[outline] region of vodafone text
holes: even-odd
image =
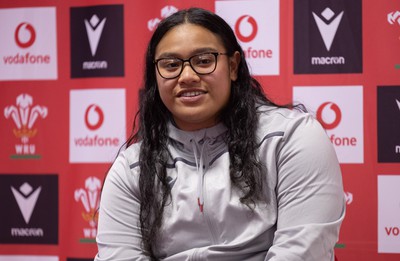
[[[400,228],[398,227],[385,227],[386,234],[389,236],[391,235],[395,236],[399,236],[400,234]]]
[[[248,47],[248,48],[244,50],[244,54],[246,58],[272,58],[273,54],[272,50],[269,49],[265,50],[260,50],[252,49],[252,47]]]
[[[13,55],[3,57],[4,64],[8,65],[15,64],[49,64],[50,62],[50,56],[48,55],[36,55],[30,54],[29,52],[25,54],[23,54],[17,53],[16,55],[12,56]]]
[[[81,147],[93,147],[97,146],[104,147],[106,146],[111,147],[117,147],[121,144],[118,142],[120,142],[119,138],[114,137],[99,137],[96,135],[92,137],[87,136],[83,138],[75,138],[74,141],[76,146]]]
[[[356,146],[357,144],[357,139],[354,137],[337,137],[333,134],[329,137],[333,145],[334,144],[336,146]]]

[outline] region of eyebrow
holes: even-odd
[[[189,56],[190,57],[194,55],[209,52],[218,52],[218,50],[214,48],[208,47],[203,47],[205,48],[200,48],[193,50]],[[163,52],[165,53],[161,53],[159,57],[155,59],[166,58],[174,58],[178,57],[178,58],[182,57],[179,53],[169,52]]]

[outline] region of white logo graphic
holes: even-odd
[[[4,113],[5,117],[7,118],[11,117],[16,125],[21,134],[21,137],[28,137],[31,136],[23,131],[25,130],[30,130],[37,119],[40,115],[43,119],[46,117],[48,112],[47,107],[36,105],[32,107],[33,99],[29,94],[22,94],[17,97],[16,101],[17,107],[12,105],[5,108]]]
[[[161,12],[161,18],[155,17],[157,18],[150,19],[147,24],[148,30],[153,32],[161,20],[169,16],[178,11],[178,10],[176,7],[169,5],[162,8],[160,14]]]
[[[330,51],[331,46],[342,18],[344,11],[341,12],[336,18],[332,19],[333,18],[335,14],[334,13],[330,8],[326,8],[321,14],[323,18],[328,22],[326,23],[319,17],[313,12],[312,13],[322,37],[327,50]]]
[[[27,225],[29,223],[30,219],[38,198],[42,187],[38,187],[34,192],[32,192],[32,188],[29,184],[25,182],[19,189],[19,191],[15,189],[15,188],[11,186],[11,189],[18,204],[20,210]]]
[[[400,111],[400,101],[396,99],[396,102],[399,109]]]
[[[100,197],[101,182],[98,178],[94,177],[88,177],[85,182],[85,189],[81,188],[75,190],[74,197],[77,202],[81,202],[83,206],[85,211],[82,215],[85,220],[88,221],[91,227],[95,227],[96,225],[95,215],[98,207],[99,207]]]
[[[392,25],[396,23],[397,22],[400,26],[400,11],[394,11],[396,12],[392,12],[387,15],[387,19],[390,25],[391,23]]]
[[[345,200],[347,205],[350,205],[353,201],[353,194],[350,192],[344,192],[345,196]]]
[[[15,144],[16,155],[35,155],[36,147],[35,149],[35,144],[29,144],[29,139],[33,137],[37,134],[37,129],[33,128],[34,124],[39,117],[46,118],[48,114],[48,110],[47,107],[38,105],[33,105],[33,98],[28,94],[20,94],[16,99],[16,106],[13,105],[5,107],[4,112],[5,118],[10,118],[14,121],[16,128],[14,128],[13,132],[16,137],[21,139],[21,144]]]
[[[90,20],[91,21],[84,20],[85,25],[89,42],[91,50],[92,56],[95,56],[99,42],[102,32],[106,21],[105,17],[101,22],[97,16],[98,15],[93,15]]]

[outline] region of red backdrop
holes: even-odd
[[[160,19],[177,9],[198,6],[217,12],[229,22],[240,40],[252,71],[270,97],[280,103],[299,101],[305,104],[325,125],[337,152],[341,164],[347,203],[347,212],[336,249],[337,260],[399,260],[400,254],[400,125],[400,2],[396,0],[371,1],[351,0],[322,1],[318,0],[213,1],[175,0],[166,1],[120,0],[80,0],[62,1],[40,0],[0,1],[0,109],[0,199],[0,260],[77,260],[92,259],[96,253],[95,235],[97,226],[91,218],[98,204],[100,186],[109,165],[130,131],[137,106],[137,93],[141,83],[145,48],[154,27]]]

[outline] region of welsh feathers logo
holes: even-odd
[[[345,193],[344,191],[345,200],[347,205],[348,205],[352,204],[353,200],[353,193],[346,191]]]
[[[397,23],[399,26],[400,24],[400,11],[396,11],[392,12],[387,15],[387,19],[389,24],[393,25]]]
[[[47,117],[48,113],[47,107],[39,105],[34,105],[33,101],[33,97],[28,94],[20,94],[16,99],[16,105],[12,105],[5,107],[4,111],[4,115],[6,119],[12,119],[16,127],[13,130],[15,137],[20,139],[21,143],[15,145],[15,150],[16,154],[10,157],[15,158],[40,158],[40,155],[36,155],[36,146],[30,142],[30,139],[36,136],[38,130],[34,126],[37,120],[41,118],[43,119]]]
[[[150,31],[154,31],[162,19],[163,19],[169,16],[178,11],[178,8],[175,7],[171,5],[166,5],[168,6],[163,7],[160,12],[160,17],[156,17],[149,20],[147,24],[148,30]]]
[[[83,234],[85,239],[94,239],[97,233],[97,229],[96,227],[98,216],[97,210],[99,206],[100,200],[101,186],[101,182],[98,178],[94,177],[88,177],[85,181],[85,187],[76,189],[74,193],[74,198],[76,202],[80,202],[83,206],[83,210],[81,214],[83,219],[88,222],[89,226],[83,229]]]

